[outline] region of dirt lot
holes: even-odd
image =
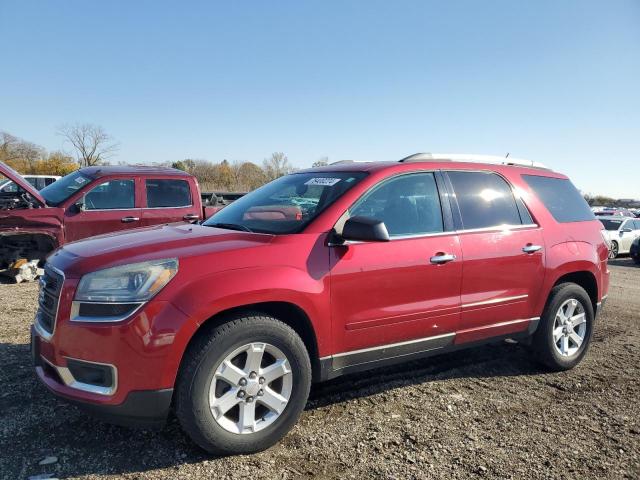
[[[492,478],[640,478],[640,270],[627,259],[613,262],[610,299],[596,329],[594,344],[585,361],[574,371],[554,375],[541,369],[521,346],[505,344],[461,352],[336,380],[314,388],[306,411],[293,431],[275,448],[252,457],[208,458],[182,434],[174,418],[161,432],[135,431],[99,423],[73,407],[54,399],[36,380],[29,362],[28,331],[36,306],[36,285],[0,285],[0,443],[0,479],[26,478],[40,474],[61,478],[285,478],[466,478],[474,476]],[[48,456],[57,457],[52,464],[38,465]]]

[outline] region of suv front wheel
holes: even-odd
[[[212,454],[246,454],[266,449],[279,441],[295,424],[306,404],[311,382],[311,369],[309,357],[303,341],[292,328],[275,318],[258,313],[233,318],[199,337],[187,353],[177,384],[176,413],[183,428],[195,442]]]
[[[575,283],[564,283],[555,287],[552,291],[540,321],[539,327],[534,335],[533,346],[538,356],[539,360],[553,370],[567,370],[576,366],[586,354],[592,335],[594,316],[593,306],[590,298],[584,289]]]

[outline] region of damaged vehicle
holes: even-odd
[[[17,282],[32,281],[42,274],[45,259],[54,250],[65,243],[93,236],[140,227],[177,222],[195,222],[207,218],[222,207],[204,207],[196,178],[185,172],[171,168],[124,166],[99,166],[82,168],[45,187],[39,191],[21,175],[0,161],[0,174],[20,187],[11,192],[0,192],[0,273],[13,279]]]

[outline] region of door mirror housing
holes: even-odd
[[[368,217],[360,216],[354,216],[345,222],[342,233],[342,238],[345,240],[364,241],[380,241],[384,242],[389,241],[389,235],[385,224],[383,221]]]
[[[74,204],[78,212],[84,212],[86,209],[84,198],[83,198],[79,200]]]
[[[623,228],[622,230],[621,228],[621,233],[631,233],[633,230],[630,228]]]

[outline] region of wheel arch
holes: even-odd
[[[583,270],[562,274],[553,284],[551,290],[561,283],[573,283],[578,285],[586,291],[591,301],[594,313],[597,311],[598,295],[598,283],[595,275],[591,271]]]
[[[286,301],[266,301],[231,307],[217,312],[201,323],[189,340],[184,350],[178,370],[178,375],[189,350],[202,335],[207,335],[210,330],[231,320],[243,314],[264,314],[274,317],[292,328],[301,338],[308,352],[312,369],[312,378],[314,382],[320,380],[320,367],[318,343],[317,337],[310,318],[306,312],[299,305]]]

